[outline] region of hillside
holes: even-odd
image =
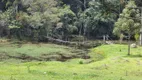
[[[66,62],[55,61],[47,62],[43,61],[41,62],[37,61],[25,62],[21,62],[21,60],[16,59],[12,59],[4,60],[0,62],[0,75],[1,79],[0,80],[39,80],[47,80],[45,79],[55,80],[100,80],[141,80],[142,76],[142,61],[141,57],[142,51],[142,47],[139,47],[131,50],[131,56],[127,56],[127,45],[119,45],[115,44],[113,45],[103,45],[90,50],[90,53],[91,59],[79,59],[79,58],[67,60]],[[58,50],[57,49],[56,47],[51,49],[54,51]],[[105,56],[102,58],[103,57],[99,57],[99,59],[96,59],[98,55],[101,56]],[[86,63],[92,60],[95,62],[88,63]],[[50,44],[50,48],[52,45],[56,46],[53,44]],[[0,51],[2,51],[2,47],[1,45],[1,49]],[[37,48],[36,50],[40,49],[41,48]],[[40,46],[45,46],[44,44]],[[61,47],[60,47],[61,49],[63,48]],[[121,48],[121,52],[120,50]]]

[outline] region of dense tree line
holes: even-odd
[[[17,38],[21,40],[27,39],[25,40],[40,41],[44,41],[46,36],[47,37],[51,37],[56,39],[69,40],[75,37],[76,39],[78,36],[79,40],[81,38],[85,39],[86,38],[91,38],[95,39],[107,34],[108,35],[113,36],[114,23],[116,22],[119,17],[119,15],[127,4],[129,0],[0,0],[0,37]],[[135,0],[137,6],[141,6],[142,5],[142,1],[140,0]]]

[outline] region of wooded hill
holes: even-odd
[[[116,38],[113,32],[115,25],[114,25],[117,21],[123,11],[123,9],[127,7],[128,3],[132,1],[136,4],[136,8],[142,6],[142,0],[0,0],[0,37],[16,38],[20,40],[42,41],[46,41],[46,37],[50,37],[55,39],[59,39],[67,41],[70,40],[76,40],[91,39],[95,39],[102,38],[103,35],[108,35],[112,38]],[[128,15],[131,17],[131,14]]]

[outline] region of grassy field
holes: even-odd
[[[25,43],[16,43],[10,42],[6,42],[4,43],[0,43],[0,59],[6,58],[7,60],[7,57],[14,58],[22,59],[27,60],[31,60],[46,61],[65,61],[66,59],[70,59],[78,57],[78,58],[83,57],[86,51],[81,50],[74,48],[69,47],[61,45],[51,44],[37,43],[39,44]]]
[[[67,62],[53,61],[40,61],[22,62],[21,60],[17,59],[12,59],[2,60],[0,63],[0,80],[142,80],[142,56],[141,58],[142,52],[142,47],[135,48],[131,49],[131,56],[127,56],[127,45],[120,45],[116,44],[112,45],[103,45],[96,48],[90,49],[90,53],[91,59],[95,61],[94,62],[88,63],[86,62],[91,60],[89,59],[90,60],[78,59],[72,59],[65,61]],[[22,47],[16,49],[14,46],[16,45],[14,44],[12,45],[0,44],[0,53],[4,52],[13,55],[16,53],[21,53],[21,52],[34,56],[39,56],[41,52],[53,53],[54,51],[57,52],[62,51],[60,52],[70,53],[72,52],[72,48],[64,46],[62,46],[51,44],[40,44],[41,48],[36,47],[30,46],[35,44],[23,44]],[[27,48],[33,50],[31,51],[27,51]],[[38,52],[34,54],[33,55],[34,52]],[[41,47],[45,46],[45,48]]]
[[[24,44],[15,44],[5,43],[1,43],[0,46],[0,52],[4,52],[9,54],[10,55],[25,54],[35,57],[33,56],[40,56],[42,54],[47,54],[58,53],[56,52],[60,53],[63,53],[68,54],[66,53],[70,54],[72,49],[69,47],[56,45],[54,44],[45,44],[41,43],[37,44],[28,43]]]

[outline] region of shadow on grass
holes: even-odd
[[[142,58],[142,55],[140,54],[136,55],[126,55],[122,57],[133,58]]]

